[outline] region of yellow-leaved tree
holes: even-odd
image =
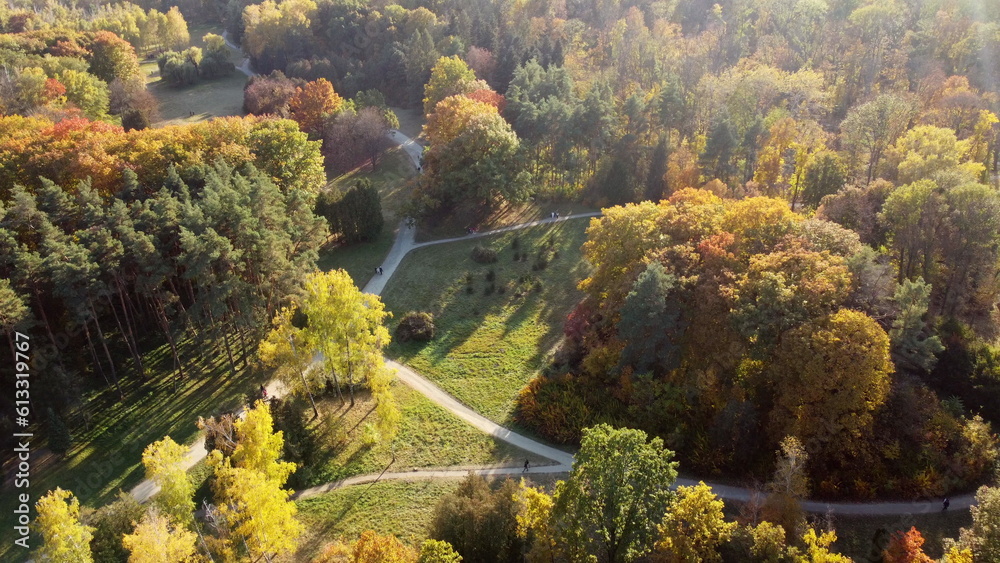
[[[530,545],[530,551],[524,556],[529,563],[551,562],[555,557],[556,549],[550,524],[553,499],[539,487],[529,487],[523,478],[520,483],[520,488],[515,496],[515,500],[518,504],[518,511],[516,517],[518,535]]]
[[[80,507],[78,501],[71,492],[56,488],[38,500],[36,504],[37,516],[35,522],[35,527],[42,537],[43,543],[38,552],[39,560],[54,563],[89,563],[93,561],[90,545],[94,529],[79,522]]]
[[[247,411],[243,419],[235,421],[237,444],[231,458],[236,467],[252,470],[262,474],[279,485],[283,485],[296,468],[294,463],[280,461],[284,443],[282,431],[275,432],[269,405],[263,401],[257,401],[256,405]]]
[[[678,487],[678,495],[667,512],[659,529],[661,538],[656,547],[656,560],[674,562],[701,561],[705,562],[722,561],[717,548],[728,540],[736,526],[736,522],[726,522],[723,513],[723,503],[703,481],[694,487]]]
[[[307,341],[313,349],[322,353],[327,371],[332,374],[339,393],[339,375],[346,375],[352,407],[355,401],[354,387],[356,380],[367,383],[376,402],[377,428],[382,440],[390,440],[395,434],[401,415],[389,388],[392,375],[385,365],[382,351],[391,339],[384,322],[390,315],[377,295],[362,293],[343,269],[327,272],[319,272],[306,276],[305,296],[300,307],[309,320],[305,331]]]
[[[234,539],[240,539],[253,560],[293,552],[304,527],[294,518],[298,508],[289,499],[293,492],[282,488],[286,480],[295,469],[295,464],[279,460],[284,446],[282,432],[273,430],[273,422],[267,402],[258,401],[235,426],[237,444],[231,457],[224,457],[221,451],[215,450],[209,455],[208,463],[214,470],[215,480],[213,490],[222,520],[226,522]]]
[[[296,548],[298,539],[303,531],[303,526],[295,517],[297,510],[296,505],[289,498],[293,492],[282,488],[281,483],[268,478],[263,472],[244,467],[235,467],[217,451],[211,453],[209,462],[215,469],[215,497],[219,505],[219,512],[229,527],[230,533],[243,542],[251,560],[269,559],[281,554],[289,554]]]
[[[136,527],[132,534],[125,535],[122,539],[124,546],[130,551],[129,563],[180,563],[193,561],[196,551],[196,534],[173,522],[154,507],[146,513]]]
[[[275,369],[275,373],[292,392],[303,391],[309,396],[315,416],[319,416],[311,387],[319,383],[312,381],[317,371],[309,369],[313,358],[313,350],[306,340],[304,330],[295,326],[293,322],[295,311],[288,307],[283,307],[272,321],[273,328],[259,344],[258,353],[262,362],[267,366]]]
[[[195,504],[193,500],[194,488],[187,474],[183,461],[187,451],[185,447],[175,443],[169,436],[147,446],[142,455],[142,461],[146,471],[146,477],[160,487],[160,492],[153,497],[153,502],[177,524],[186,524],[192,521]]]

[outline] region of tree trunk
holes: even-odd
[[[353,379],[353,365],[350,350],[350,339],[347,342],[347,357],[349,386],[350,398],[350,405],[352,408],[355,404],[354,384]]]
[[[113,359],[109,351],[105,337],[102,329],[100,326],[98,318],[92,302],[88,296],[88,303],[98,334],[99,339],[103,349],[109,362],[109,368],[116,388],[124,402],[124,395],[120,387]]]
[[[95,349],[93,343],[88,326],[86,321],[84,321],[83,326],[90,353],[95,366],[102,377],[104,379],[109,390],[112,389],[112,385],[101,365]],[[119,388],[119,393],[120,401],[124,399]]]
[[[179,356],[169,325],[168,319],[166,318],[165,311],[157,295],[154,300],[157,316],[160,322],[162,328],[168,340],[168,343],[171,349],[175,365],[178,371],[178,379],[184,379],[185,375],[182,362]]]
[[[127,330],[115,307],[112,297],[108,296],[109,305],[119,329],[132,357],[140,377],[143,381],[146,379],[141,357],[135,344],[134,344],[131,331]],[[120,285],[119,287],[119,298],[120,296]],[[124,310],[124,303],[122,303]],[[125,314],[123,310],[123,316]]]

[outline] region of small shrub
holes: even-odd
[[[559,256],[559,252],[558,250],[554,250],[552,254],[551,259],[554,260],[558,258]]]
[[[473,249],[471,255],[472,260],[478,263],[489,264],[497,262],[497,252],[494,250],[477,244]]]
[[[505,294],[506,290],[506,286],[502,285],[500,285],[497,289],[497,293],[501,295]]]
[[[511,244],[511,248],[515,250],[519,249],[520,244],[519,237],[515,237],[512,242]]]
[[[493,293],[495,289],[495,284],[491,283],[485,287],[484,292],[485,295],[489,295]]]
[[[495,279],[495,271],[492,267],[491,269],[487,271],[485,278],[487,282],[493,282]]]
[[[539,266],[537,262],[532,264],[532,271],[537,271],[539,270]]]
[[[513,260],[514,262],[518,262],[520,259],[520,254],[519,252],[515,252],[513,255]]]
[[[475,291],[473,286],[471,285],[470,285],[466,287],[466,293],[469,294],[473,294],[474,292]]]
[[[395,331],[397,340],[404,342],[412,340],[425,342],[431,340],[434,336],[435,332],[435,328],[433,316],[429,313],[423,312],[408,312],[400,321]]]
[[[546,241],[546,246],[551,248],[555,243],[554,239],[551,235]]]
[[[533,270],[538,271],[543,270],[548,266],[548,261],[545,257],[540,255],[536,260],[532,267]]]
[[[536,280],[533,285],[533,289],[537,292],[543,291],[542,290],[543,286],[541,280]]]
[[[474,280],[473,275],[470,271],[468,274],[467,272],[465,279],[467,284],[471,284],[473,281]]]

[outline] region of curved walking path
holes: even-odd
[[[551,447],[503,427],[467,407],[435,384],[406,366],[387,359],[386,364],[395,369],[400,380],[435,403],[484,432],[527,451],[555,461],[556,465],[532,468],[529,473],[567,473],[572,466],[573,455]],[[600,216],[599,212],[544,219],[466,236],[416,243],[414,230],[401,223],[396,239],[383,264],[383,274],[373,276],[362,291],[379,295],[406,255],[416,248],[489,236],[504,232],[567,220]],[[839,503],[806,500],[800,503],[807,512],[843,515],[896,515],[934,513],[941,510],[940,500],[917,502]],[[410,479],[457,478],[468,474],[470,469],[447,469],[362,475],[300,491],[296,498],[304,498],[346,486],[388,479]],[[753,489],[706,482],[717,496],[725,500],[747,502],[757,493]],[[950,510],[966,510],[976,502],[972,493],[950,498]],[[471,472],[483,475],[518,474],[523,468],[475,468]],[[679,478],[674,486],[695,486],[700,480]]]
[[[236,66],[237,69],[249,77],[257,76],[257,73],[250,69],[250,61],[248,57],[243,57],[241,64]],[[231,42],[228,38],[228,31],[223,31],[222,36],[226,44],[239,56],[243,56],[243,53],[240,47]]]
[[[490,420],[466,406],[429,380],[402,364],[386,358],[386,364],[395,369],[400,381],[414,389],[436,404],[485,433],[524,450],[554,461],[554,465],[530,468],[529,474],[569,473],[573,462],[573,455],[512,431]],[[407,226],[405,221],[400,223],[396,238],[383,264],[383,274],[373,276],[362,291],[380,295],[406,254],[417,248],[484,237],[539,225],[600,216],[600,211],[563,217],[537,220],[481,233],[420,243],[416,243],[414,229]],[[385,480],[417,480],[465,477],[469,472],[487,476],[523,474],[523,467],[461,467],[361,475],[304,489],[295,493],[294,498],[303,499],[344,487]],[[935,513],[940,511],[941,505],[939,500],[915,502],[840,503],[807,500],[800,503],[807,512],[841,515],[882,516]],[[725,500],[744,502],[750,501],[757,492],[747,488],[706,482],[718,497]],[[141,502],[145,502],[160,489],[147,479],[132,489],[131,494]],[[185,458],[185,468],[189,468],[205,457],[204,438],[200,438],[192,447]],[[976,502],[973,493],[950,498],[950,510],[966,510]],[[269,396],[282,396],[285,391],[280,382],[274,381],[267,385]],[[398,142],[416,143],[394,129],[389,136]],[[701,481],[679,477],[673,486],[692,486]],[[404,147],[417,167],[420,157]]]
[[[424,147],[397,129],[390,129],[388,135],[394,142],[398,142],[412,161],[415,168],[419,171],[421,167],[421,160],[424,149]]]

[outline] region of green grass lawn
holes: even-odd
[[[383,300],[398,320],[406,311],[421,310],[434,314],[438,335],[429,343],[393,343],[387,350],[388,355],[403,361],[478,412],[499,423],[509,422],[517,393],[546,363],[550,351],[560,340],[564,318],[583,296],[576,286],[589,272],[589,265],[582,259],[581,248],[589,221],[581,219],[517,231],[480,239],[438,245],[415,250],[406,257],[383,293]],[[488,245],[498,251],[498,262],[492,265],[476,264],[469,255],[476,244]],[[559,254],[544,270],[532,271],[535,257],[541,249]],[[504,289],[486,295],[486,275],[491,269],[495,271],[495,287]],[[514,262],[512,244],[516,236],[519,242],[519,253],[528,253],[529,260]],[[466,275],[472,275],[473,294],[467,293]],[[551,248],[545,243],[550,237],[554,243]]]
[[[221,116],[243,116],[243,89],[248,77],[238,71],[226,77],[203,81],[193,85],[181,87],[173,87],[158,79],[147,82],[148,88],[156,97],[159,102],[159,111],[160,119],[154,124],[157,126],[172,125],[198,122]],[[158,74],[155,63],[152,63],[152,69]]]
[[[154,57],[141,62],[140,69],[146,77],[147,88],[159,101],[159,119],[154,125],[159,126],[200,122],[218,116],[238,116],[245,115],[242,108],[243,98],[243,88],[247,80],[247,76],[238,70],[229,76],[200,82],[196,84],[179,88],[168,85],[160,80],[158,68]],[[203,37],[207,33],[222,34],[222,29],[212,25],[203,24],[190,26],[191,46],[204,47]],[[230,59],[237,66],[242,60],[242,55],[232,49]]]
[[[225,352],[221,348],[213,349],[188,341],[180,344],[189,377],[177,383],[172,371],[172,358],[166,343],[145,355],[149,379],[144,384],[134,376],[121,380],[127,401],[116,403],[114,394],[104,391],[85,397],[83,405],[67,420],[73,440],[73,447],[62,460],[46,452],[44,438],[35,437],[32,453],[31,490],[33,502],[56,486],[72,491],[83,505],[97,507],[114,499],[119,490],[128,491],[144,478],[141,453],[147,445],[168,435],[178,443],[185,444],[194,441],[199,432],[196,426],[197,417],[221,413],[239,406],[247,393],[253,393],[263,378],[262,374],[243,371],[231,376]],[[4,495],[0,508],[9,514],[12,509],[13,495]],[[9,549],[11,529],[7,527],[2,531],[3,547],[0,552]]]
[[[332,179],[327,189],[340,190],[347,190],[361,179],[369,179],[380,193],[385,224],[380,236],[373,241],[340,246],[331,245],[321,251],[318,264],[320,269],[324,271],[341,268],[348,272],[358,287],[363,287],[371,277],[375,267],[380,265],[392,246],[394,238],[394,232],[401,218],[401,207],[409,198],[410,185],[407,181],[415,172],[412,163],[402,149],[396,147],[386,152],[374,171],[365,166]]]
[[[355,407],[341,406],[338,398],[324,398],[319,405],[323,422],[314,427],[320,439],[320,465],[308,470],[308,476],[302,486],[312,486],[357,475],[376,473],[383,471],[404,471],[416,468],[489,465],[518,466],[528,457],[536,466],[552,462],[500,441],[479,431],[398,381],[392,388],[402,413],[402,420],[398,434],[390,444],[366,446],[362,436],[365,423],[374,421],[374,403],[367,392],[358,395]],[[311,408],[307,408],[307,413],[311,416]]]
[[[416,237],[418,242],[461,236],[465,234],[468,227],[474,227],[481,231],[487,231],[549,217],[551,212],[558,212],[561,216],[598,211],[598,209],[578,203],[558,202],[539,202],[519,204],[502,204],[484,219],[480,217],[481,208],[473,206],[463,206],[456,209],[444,220],[434,219],[425,219],[420,222]]]
[[[387,481],[344,488],[297,502],[300,520],[304,523],[307,531],[300,541],[298,551],[293,559],[297,561],[308,561],[320,551],[324,545],[340,538],[354,542],[362,532],[371,529],[381,534],[394,534],[406,543],[417,545],[425,539],[434,508],[440,499],[455,490],[460,480],[439,479],[426,481]]]
[[[416,140],[421,135],[423,126],[425,122],[422,107],[418,107],[406,109],[398,107],[389,108],[396,114],[399,122],[398,130],[409,137]]]

